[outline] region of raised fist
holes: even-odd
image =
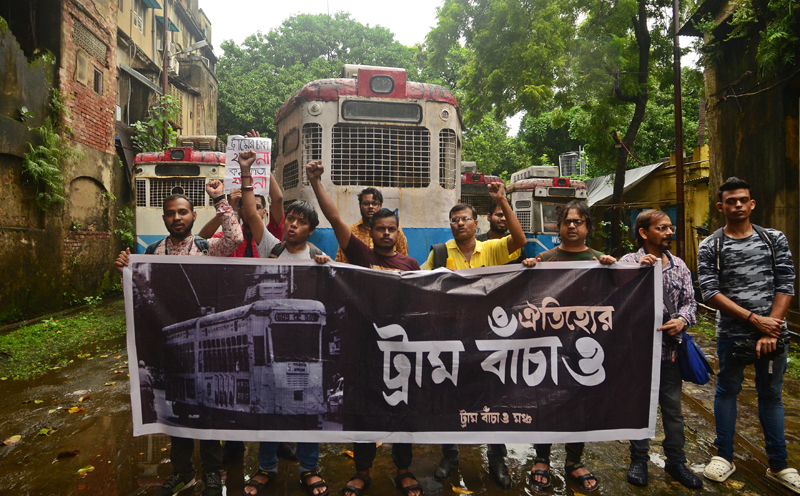
[[[318,161],[313,161],[307,164],[306,168],[306,172],[309,180],[312,180],[320,178],[324,171],[324,167],[321,160],[316,160]]]
[[[505,198],[505,184],[502,182],[492,182],[487,185],[490,195],[495,201],[499,201],[500,199]]]
[[[222,182],[218,180],[210,180],[206,185],[206,191],[211,199],[216,198],[223,195],[224,190],[224,186]]]
[[[256,153],[252,150],[246,150],[248,151],[241,152],[238,156],[238,162],[241,168],[244,175],[249,175],[249,168],[254,162],[256,158]],[[247,174],[244,174],[244,169],[247,168]]]

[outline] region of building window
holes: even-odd
[[[94,79],[93,88],[95,92],[102,95],[103,93],[103,72],[96,69],[94,71]]]
[[[140,33],[143,33],[144,27],[144,8],[143,4],[141,0],[133,0],[133,16],[134,20],[133,21],[134,25]]]

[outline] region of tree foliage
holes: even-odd
[[[281,105],[295,92],[311,80],[338,77],[344,64],[357,64],[387,66],[405,68],[411,76],[418,74],[414,61],[414,49],[401,45],[390,31],[384,27],[363,25],[350,18],[350,14],[339,12],[333,16],[301,14],[287,19],[280,27],[265,34],[261,32],[248,36],[240,47],[229,40],[220,45],[224,52],[217,67],[219,82],[219,105],[218,130],[220,134],[243,133],[251,128],[260,131],[262,136],[275,137],[274,119]]]

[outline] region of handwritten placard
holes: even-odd
[[[240,153],[252,149],[256,154],[256,159],[251,168],[251,172],[255,195],[268,194],[271,165],[270,155],[271,151],[271,138],[252,138],[239,135],[232,135],[228,137],[226,152],[226,162],[224,184],[224,193],[229,193],[233,190],[241,188],[241,170],[238,159]]]

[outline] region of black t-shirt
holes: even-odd
[[[387,257],[376,253],[357,237],[352,233],[347,248],[342,250],[351,264],[374,269],[400,271],[420,270],[420,266],[414,258],[395,252],[395,255]]]

